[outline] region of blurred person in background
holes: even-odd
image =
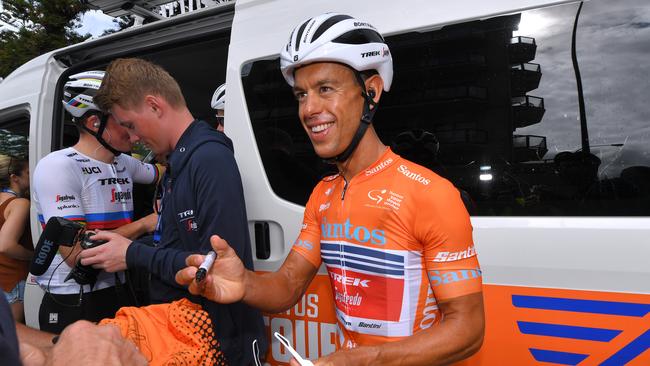
[[[27,160],[0,154],[0,280],[6,300],[9,302],[14,319],[19,322],[24,323],[24,292],[25,282],[28,272],[29,262],[33,254],[33,246],[29,222],[29,211],[30,207],[29,194],[29,169]]]

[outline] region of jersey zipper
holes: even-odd
[[[344,201],[346,192],[347,192],[348,184],[348,183],[347,179],[343,176],[342,177],[344,181],[344,186],[342,191],[341,200]]]

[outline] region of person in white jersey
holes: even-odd
[[[211,102],[211,106],[216,112],[216,124],[214,127],[219,131],[224,132],[225,104],[226,85],[224,82],[216,89],[212,97]]]
[[[89,230],[114,230],[127,237],[135,238],[154,229],[156,222],[155,215],[133,222],[133,183],[156,184],[161,173],[158,166],[143,163],[126,154],[132,147],[128,132],[108,115],[103,113],[93,102],[93,97],[100,86],[104,75],[104,71],[87,71],[70,76],[64,87],[63,108],[70,114],[79,131],[79,140],[74,146],[50,153],[38,162],[33,179],[33,199],[37,208],[39,220],[43,226],[53,215],[81,223]],[[72,279],[65,280],[78,260],[77,256],[81,250],[78,244],[70,248],[62,246],[46,272],[36,278],[38,285],[45,291],[39,312],[40,329],[59,334],[67,325],[79,320],[99,321],[104,318],[113,316],[119,307],[131,304],[124,282],[124,273],[112,273],[100,272],[94,285],[86,284],[82,286]]]

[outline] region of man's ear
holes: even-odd
[[[92,114],[86,118],[83,122],[86,128],[90,129],[92,131],[97,132],[98,129],[100,125],[100,119],[97,115],[93,114]]]
[[[162,115],[164,111],[165,104],[161,98],[157,96],[153,95],[146,95],[144,100],[145,108],[149,109],[150,111],[160,118]]]
[[[372,98],[375,103],[378,103],[382,94],[383,90],[383,81],[379,74],[374,74],[366,79],[365,83],[366,87],[366,91],[368,95]]]

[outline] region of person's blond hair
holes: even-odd
[[[20,176],[25,167],[27,166],[28,162],[26,159],[14,157],[8,155],[0,154],[0,188],[6,188],[10,186],[10,176],[13,174]]]
[[[94,102],[104,111],[109,111],[116,104],[125,109],[131,109],[139,107],[146,95],[155,95],[163,98],[174,108],[186,107],[186,103],[178,84],[172,76],[160,66],[146,60],[135,58],[127,58],[113,60],[107,68],[101,86],[93,98]]]

